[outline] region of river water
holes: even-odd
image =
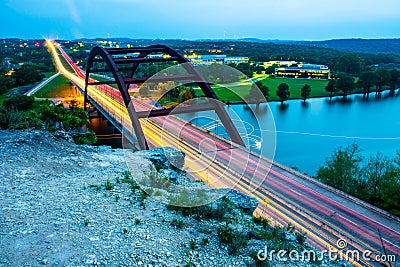
[[[388,92],[383,92],[381,98],[375,98],[375,94],[371,94],[367,100],[361,95],[348,96],[345,102],[342,97],[333,98],[331,102],[328,98],[318,98],[307,100],[305,104],[300,100],[289,100],[283,106],[278,102],[263,103],[257,109],[255,106],[233,105],[227,107],[228,111],[234,118],[236,114],[235,124],[239,127],[243,126],[240,122],[245,121],[248,129],[254,127],[250,143],[252,150],[270,158],[274,156],[276,161],[290,167],[296,167],[302,172],[311,175],[315,175],[318,168],[324,164],[326,157],[330,156],[335,149],[355,143],[359,145],[365,158],[380,152],[392,158],[400,148],[400,90],[393,96],[389,96]],[[111,125],[104,120],[92,119],[92,128],[101,138],[99,144],[104,144],[116,147],[120,146],[121,140]],[[184,119],[222,135],[226,135],[222,127],[212,128],[212,121],[217,118],[214,113],[206,112],[179,115]],[[261,147],[257,147],[256,141],[261,141]]]
[[[261,104],[257,113],[261,130],[267,122],[269,112],[271,112],[275,122],[276,132],[276,143],[275,160],[289,167],[297,167],[300,171],[314,176],[319,166],[323,165],[327,156],[331,155],[336,148],[354,143],[358,144],[366,158],[380,152],[392,158],[400,148],[400,90],[392,97],[385,91],[380,98],[375,98],[375,94],[371,94],[367,101],[362,95],[349,96],[345,102],[342,97],[333,98],[331,102],[328,98],[319,98],[307,100],[305,104],[300,100],[287,101],[283,108],[279,102],[268,103],[269,109],[266,104]],[[250,109],[246,109],[242,104],[228,107],[233,110],[244,120],[252,121],[253,116]],[[269,140],[268,132],[262,131],[256,133],[264,139],[263,148],[266,146],[264,142]],[[263,149],[251,148],[255,151],[268,156],[270,148]]]

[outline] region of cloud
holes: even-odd
[[[79,11],[76,5],[74,0],[65,0],[65,4],[67,5],[70,15],[73,21],[78,24],[81,24],[81,19]]]
[[[13,32],[13,35],[20,35],[23,29],[31,35],[38,32],[57,32],[68,37],[107,36],[107,32],[112,36],[126,36],[140,38],[205,38],[242,37],[252,36],[267,39],[273,38],[286,39],[313,39],[347,37],[374,37],[378,34],[390,37],[399,36],[400,10],[400,0],[380,0],[378,4],[375,0],[365,0],[360,4],[360,0],[339,0],[326,2],[319,0],[287,0],[283,1],[269,0],[167,0],[8,0],[0,0],[0,20],[6,25],[14,25],[2,33],[8,35]]]

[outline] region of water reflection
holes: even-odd
[[[304,104],[302,100],[294,100],[288,101],[283,106],[278,102],[269,103],[275,121],[277,132],[277,147],[275,160],[288,166],[297,167],[303,172],[315,175],[317,168],[323,164],[326,157],[330,155],[336,148],[356,143],[361,147],[363,155],[367,156],[380,152],[392,157],[400,147],[400,140],[392,137],[400,137],[400,118],[397,114],[400,104],[400,90],[396,90],[394,96],[389,95],[389,92],[382,92],[381,97],[375,98],[375,94],[371,94],[367,100],[362,94],[342,97],[310,99]],[[246,108],[240,105],[232,106],[242,119],[251,121],[251,116]],[[262,124],[269,123],[262,112],[256,111]],[[262,132],[263,139],[267,141],[267,132]],[[266,109],[266,104],[261,104],[259,110]]]
[[[338,147],[358,143],[365,157],[380,152],[390,157],[395,155],[397,149],[400,149],[400,118],[398,114],[400,103],[400,90],[396,90],[393,95],[386,91],[376,97],[374,92],[367,97],[362,94],[342,97],[308,99],[305,103],[301,100],[286,101],[282,106],[280,102],[273,102],[265,104],[247,106],[243,105],[231,105],[227,107],[228,112],[237,114],[236,117],[254,127],[253,134],[261,138],[258,140],[263,140],[261,150],[259,141],[252,148],[255,152],[271,157],[271,151],[275,149],[275,136],[276,144],[275,160],[290,167],[297,167],[301,171],[315,176],[317,168],[323,164],[326,158]],[[201,118],[205,115],[209,118],[216,118],[215,114],[206,113],[196,114],[183,114],[183,118],[199,125],[209,122]],[[105,129],[107,134],[114,134],[107,124],[98,122],[99,127]],[[226,136],[224,129],[218,127],[212,131]],[[111,138],[111,146],[119,142]],[[273,129],[276,124],[276,134]],[[259,122],[261,127],[257,127]]]

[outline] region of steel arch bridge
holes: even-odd
[[[108,49],[97,46],[92,49],[89,55],[86,72],[84,97],[85,101],[85,109],[88,98],[88,86],[93,85],[116,84],[121,95],[123,102],[127,109],[140,149],[149,149],[143,130],[139,121],[140,118],[146,118],[164,116],[171,114],[175,114],[195,112],[209,110],[214,110],[218,116],[232,141],[240,145],[244,145],[243,141],[231,119],[208,82],[204,78],[185,57],[170,47],[162,45],[153,45],[146,47],[122,48],[116,48]],[[149,111],[137,111],[128,91],[130,84],[142,84],[147,81],[155,82],[178,81],[191,81],[199,86],[202,91],[209,102],[205,104],[197,104],[185,107],[154,109],[154,108]],[[178,62],[188,74],[180,75],[155,76],[134,78],[140,64],[155,62]],[[93,73],[93,64],[96,62],[105,62],[115,81],[91,81],[90,74]],[[154,53],[162,53],[166,56],[160,57],[147,57]],[[129,73],[128,75],[123,75],[122,71]]]

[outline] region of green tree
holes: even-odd
[[[46,129],[50,131],[60,130],[72,131],[89,123],[88,118],[86,111],[82,109],[77,108],[69,109],[64,108],[62,104],[56,105],[51,103],[46,104],[42,105],[40,114],[40,118],[45,124]]]
[[[355,53],[344,53],[339,57],[335,66],[336,70],[344,72],[348,74],[355,75],[359,75],[361,71],[363,66],[363,62],[360,56]]]
[[[393,94],[395,89],[399,88],[400,86],[400,71],[396,69],[394,69],[390,71],[390,88],[391,94]]]
[[[233,71],[229,68],[228,68],[224,65],[216,63],[213,63],[213,64],[205,66],[201,66],[198,68],[202,74],[206,79],[208,82],[217,83],[227,83],[238,82],[244,75],[239,72]],[[243,73],[247,75],[246,71]],[[236,68],[236,65],[232,66]]]
[[[253,83],[248,95],[246,97],[248,101],[252,103],[256,103],[258,107],[258,105],[262,102],[265,102],[265,99],[267,102],[269,95],[269,90],[268,86],[264,85],[262,82],[258,81],[255,83]]]
[[[326,91],[330,93],[330,100],[332,99],[334,92],[335,94],[340,91],[339,90],[337,87],[337,80],[329,80],[328,84],[325,88]]]
[[[371,199],[374,200],[378,199],[381,194],[382,189],[382,184],[384,181],[388,172],[391,172],[395,164],[386,157],[379,153],[377,153],[375,157],[371,157],[368,162],[366,166],[362,169],[363,175],[367,182],[368,188],[368,194],[367,199]]]
[[[384,86],[388,85],[390,84],[390,80],[391,78],[390,73],[386,68],[382,67],[376,71],[377,77],[376,90],[377,88],[377,94],[380,94],[383,90]]]
[[[255,67],[255,71],[257,74],[261,74],[264,70],[265,72],[265,69],[263,65],[257,64]]]
[[[266,68],[265,70],[265,74],[274,74],[275,72],[275,68],[279,66],[275,64],[273,64],[273,65]]]
[[[194,98],[195,96],[195,92],[193,88],[189,87],[186,87],[181,91],[180,96],[180,102],[182,103],[189,100]]]
[[[276,92],[277,96],[279,97],[281,101],[281,105],[283,105],[283,102],[287,100],[290,96],[290,93],[288,84],[284,83],[280,83],[282,84],[279,84],[278,89]]]
[[[348,93],[352,91],[354,88],[354,78],[350,76],[346,75],[341,75],[338,80],[337,84],[337,88],[343,92],[343,96],[346,97]]]
[[[269,98],[269,87],[262,83],[263,82],[257,81],[255,84],[257,85],[263,95],[266,99],[267,101]]]
[[[377,153],[375,157],[371,157],[366,165],[362,168],[363,181],[365,181],[366,191],[357,196],[372,204],[382,208],[396,215],[400,215],[400,182],[399,178],[400,170],[398,166],[396,166],[395,160],[391,160],[379,153]]]
[[[253,70],[250,64],[251,63],[240,63],[235,66],[235,68],[244,74],[248,77],[250,78],[253,77]]]
[[[317,172],[317,176],[322,182],[334,187],[340,190],[350,193],[355,193],[355,189],[357,184],[360,171],[360,162],[362,161],[362,157],[360,155],[360,150],[356,144],[349,145],[350,146],[336,150],[331,157],[326,159],[325,166],[320,167]]]
[[[369,71],[361,73],[358,83],[358,86],[362,88],[364,93],[364,95],[369,95],[371,87],[375,85],[376,85],[378,78],[377,73],[372,71]]]
[[[141,97],[145,97],[149,96],[150,91],[147,84],[142,84],[139,89],[139,93]]]
[[[22,110],[26,110],[31,108],[34,102],[34,97],[21,94],[14,96],[9,99],[5,100],[4,103],[3,103],[6,108],[11,109],[15,109],[20,111]]]
[[[305,84],[301,89],[301,95],[303,99],[303,100],[305,104],[306,99],[310,96],[311,90],[311,86],[307,84]]]
[[[2,69],[0,71],[0,93],[4,93],[6,92],[14,86],[14,83],[11,77],[11,76],[6,75],[7,71],[8,70]]]
[[[27,64],[25,65],[24,65],[13,73],[12,76],[15,80],[16,86],[21,86],[31,84],[33,84],[40,81],[44,78],[44,76],[38,69],[38,68],[32,65]]]

